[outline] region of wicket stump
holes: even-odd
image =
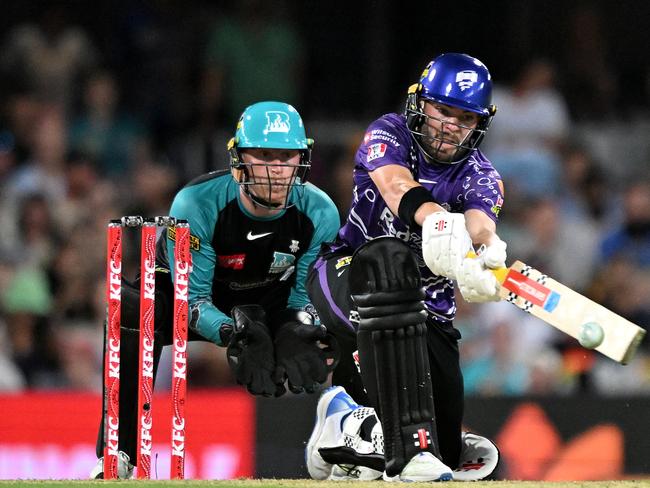
[[[126,216],[108,223],[107,239],[106,297],[107,301],[106,342],[104,364],[104,479],[114,479],[118,477],[119,426],[119,406],[121,323],[122,239],[123,227],[141,229],[140,285],[140,313],[138,397],[137,466],[137,478],[149,480],[151,473],[153,375],[155,288],[156,232],[157,227],[174,227],[176,232],[174,278],[172,402],[171,466],[170,479],[184,479],[185,441],[185,411],[187,367],[188,309],[188,294],[189,274],[191,266],[189,223],[167,216],[144,219],[139,216]]]

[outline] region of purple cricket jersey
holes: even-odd
[[[355,157],[353,201],[345,224],[339,231],[336,242],[331,245],[331,251],[346,248],[353,250],[371,239],[382,236],[393,236],[405,241],[413,251],[418,261],[426,293],[425,306],[429,314],[439,321],[452,321],[456,310],[453,282],[445,277],[434,275],[425,264],[422,256],[420,228],[410,229],[395,215],[391,212],[369,175],[371,171],[385,165],[396,164],[408,168],[420,184],[431,192],[436,202],[449,211],[461,213],[469,209],[480,209],[496,222],[503,202],[503,197],[498,181],[502,179],[489,160],[478,150],[474,150],[464,162],[453,165],[427,163],[414,141],[407,127],[405,116],[392,113],[381,117],[370,125]]]

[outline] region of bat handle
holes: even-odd
[[[501,268],[489,269],[489,271],[493,273],[499,283],[502,284],[505,280],[510,268],[506,267],[499,267]],[[473,249],[470,249],[465,257],[476,259],[480,259],[480,258]]]

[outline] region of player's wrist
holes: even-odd
[[[416,215],[423,205],[427,203],[436,203],[431,194],[426,188],[418,185],[406,191],[401,198],[398,207],[398,215],[401,221],[410,227],[421,225],[417,223]]]
[[[219,331],[219,339],[222,346],[226,346],[229,344],[234,332],[234,324],[229,322],[225,322],[220,325]]]

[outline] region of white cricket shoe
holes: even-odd
[[[124,451],[119,451],[117,456],[118,462],[118,478],[123,479],[133,479],[133,474],[134,466],[130,462],[130,458]],[[104,479],[104,468],[103,457],[98,459],[97,463],[91,472],[89,478],[92,479]]]
[[[383,469],[383,434],[374,409],[358,405],[341,386],[327,388],[318,401],[315,426],[308,442],[305,453],[306,463],[310,475],[313,479],[326,480],[373,480],[381,477]],[[360,432],[362,427],[370,417],[375,420],[370,435],[371,439],[363,439]]]
[[[384,481],[393,482],[397,481],[410,482],[449,481],[453,479],[452,470],[430,452],[421,452],[416,455],[408,462],[399,475],[390,477],[384,472],[383,477]]]
[[[327,479],[331,481],[372,481],[381,479],[383,472],[365,466],[341,464],[337,464],[333,465],[331,473]]]
[[[324,461],[317,449],[324,447],[332,447],[340,445],[342,433],[342,420],[344,416],[352,412],[358,405],[347,393],[342,386],[333,386],[325,390],[318,401],[315,425],[307,445],[305,455],[308,472],[313,479],[324,480],[328,478],[332,471],[333,465]]]

